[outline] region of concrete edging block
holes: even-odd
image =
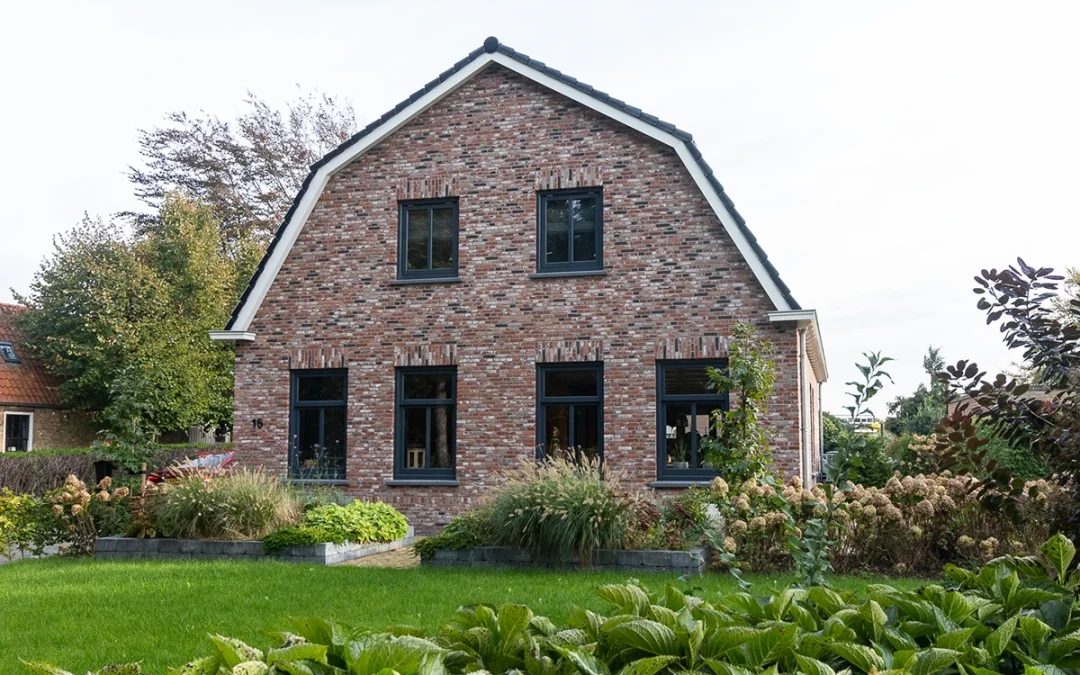
[[[513,547],[477,547],[457,550],[444,549],[436,551],[433,558],[421,561],[424,566],[489,568],[494,567],[529,568],[541,568],[565,570],[604,570],[634,572],[651,572],[699,575],[707,571],[709,558],[707,547],[700,547],[689,551],[659,550],[655,551],[602,549],[594,552],[591,567],[582,567],[576,555],[569,564],[540,563],[533,560],[527,550]]]

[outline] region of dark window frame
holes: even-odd
[[[601,187],[541,191],[537,193],[537,273],[575,272],[603,270],[603,191]],[[573,261],[573,222],[568,218],[568,262],[547,263],[547,247],[546,243],[547,225],[547,202],[583,198],[595,198],[594,244],[596,253],[595,261]]]
[[[5,341],[0,341],[0,362],[11,364],[20,364],[21,362],[15,349],[13,343]],[[6,352],[6,351],[10,354],[10,359]],[[5,346],[8,350],[4,350]]]
[[[572,407],[577,404],[592,405],[597,406],[597,427],[598,431],[597,450],[597,457],[602,464],[604,460],[604,361],[592,361],[588,362],[570,362],[536,363],[536,459],[542,459],[546,454],[547,445],[546,430],[546,405],[568,405],[568,436],[573,437],[575,421]],[[545,391],[545,381],[548,374],[554,371],[575,371],[589,370],[597,372],[597,394],[593,396],[546,396]]]
[[[394,460],[394,478],[401,480],[456,480],[456,463],[457,459],[456,438],[457,410],[457,366],[420,366],[418,367],[398,367],[395,371]],[[425,469],[411,469],[406,467],[405,459],[405,412],[407,408],[427,408],[427,439]],[[450,451],[452,466],[448,468],[430,468],[431,442],[431,408],[450,406],[449,435]],[[404,399],[404,379],[406,375],[451,375],[451,395],[445,399]]]
[[[406,200],[399,200],[398,252],[397,278],[401,280],[424,279],[440,279],[457,277],[459,272],[459,198],[442,198]],[[452,237],[453,265],[449,268],[431,270],[433,241],[433,210],[437,208],[451,206],[453,213]],[[418,270],[408,270],[408,211],[422,211],[428,211],[428,269]]]
[[[667,466],[666,407],[670,404],[690,405],[692,417],[699,414],[698,405],[706,407],[711,424],[711,413],[716,410],[728,411],[730,402],[729,391],[706,394],[665,394],[665,386],[666,372],[668,368],[683,368],[699,366],[703,369],[709,367],[727,370],[729,361],[725,358],[719,359],[691,359],[657,360],[656,365],[656,395],[657,449],[657,477],[661,480],[684,480],[689,481],[710,480],[718,474],[717,469],[708,467],[694,468],[694,459],[698,451],[698,440],[696,434],[691,436],[691,444],[688,468],[672,468]]]
[[[342,481],[347,480],[348,434],[348,417],[349,381],[347,369],[299,369],[290,371],[289,443],[288,452],[288,476],[290,480],[304,481],[309,480],[321,480]],[[325,467],[317,467],[313,469],[304,469],[299,466],[299,449],[292,440],[299,437],[299,411],[303,408],[316,408],[322,410],[329,408],[341,408],[345,411],[344,415],[343,444],[345,445],[340,472],[331,472]],[[300,380],[306,377],[326,377],[328,376],[340,376],[344,378],[344,394],[341,400],[299,400]],[[319,445],[323,444],[325,432],[325,413],[320,413]]]
[[[0,420],[3,424],[2,431],[0,431],[0,441],[3,445],[0,448],[0,452],[8,452],[9,437],[13,423],[9,422],[9,418],[20,417],[26,418],[26,436],[19,439],[23,442],[23,446],[21,450],[16,450],[13,452],[29,452],[33,450],[33,438],[34,416],[33,412],[15,411],[4,411],[0,413]],[[14,437],[12,434],[12,441]]]

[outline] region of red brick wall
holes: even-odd
[[[439,524],[478,499],[495,480],[498,468],[533,456],[535,437],[535,364],[542,359],[587,360],[600,356],[604,362],[605,452],[609,466],[625,472],[640,487],[656,478],[655,359],[723,355],[734,322],[750,321],[777,346],[778,391],[770,409],[776,461],[787,474],[799,472],[797,340],[794,331],[770,324],[765,314],[774,308],[673,150],[495,65],[422,114],[332,178],[251,325],[256,341],[237,345],[234,448],[240,460],[286,471],[290,368],[347,366],[349,373],[348,492],[397,504],[421,529]],[[458,365],[457,488],[387,487],[393,471],[394,367],[421,363]],[[536,189],[554,184],[604,186],[604,260],[608,276],[536,280]],[[460,284],[395,286],[399,197],[433,190],[460,197]],[[252,429],[253,418],[263,419],[262,429]]]
[[[89,447],[96,438],[97,426],[93,424],[91,416],[87,413],[58,410],[49,408],[6,406],[0,405],[0,444],[4,437],[4,412],[33,413],[33,449],[38,450],[62,448]]]

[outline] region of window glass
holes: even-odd
[[[429,269],[428,260],[428,247],[430,231],[429,214],[425,208],[424,210],[411,210],[407,212],[407,246],[406,250],[407,270],[424,270]]]
[[[403,477],[450,479],[454,477],[455,461],[455,371],[448,368],[418,369],[407,368],[398,370],[395,445],[395,473]]]
[[[3,417],[4,425],[4,451],[9,452],[26,452],[30,450],[31,418],[30,414],[8,414]]]
[[[586,191],[568,191],[551,194],[539,194],[538,201],[540,214],[538,251],[539,255],[538,267],[540,271],[581,271],[601,268],[602,226],[602,201],[599,189]]]
[[[0,360],[9,363],[19,363],[18,357],[13,347],[10,343],[0,343]]]
[[[565,200],[548,200],[546,208],[546,262],[551,263],[564,263],[570,261],[569,236],[569,202]]]
[[[454,267],[454,252],[453,248],[454,226],[454,214],[452,208],[440,208],[432,210],[432,244],[431,269],[450,269]]]
[[[452,394],[453,375],[449,373],[417,373],[403,375],[404,389],[403,399],[437,400],[450,398]]]
[[[595,199],[581,199],[572,201],[573,209],[573,258],[574,262],[592,261],[596,259],[596,242]]]
[[[689,367],[667,367],[664,372],[665,395],[713,395],[717,393],[710,389],[706,365]]]
[[[548,397],[583,396],[596,396],[598,392],[599,378],[599,371],[593,368],[588,369],[549,370],[545,373],[544,382],[545,387],[544,394]]]
[[[340,401],[345,399],[345,375],[330,375],[328,376],[303,376],[299,378],[298,401]]]

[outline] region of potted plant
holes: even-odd
[[[689,467],[688,459],[689,449],[688,437],[684,435],[679,435],[675,440],[673,446],[669,449],[668,456],[668,466],[672,468],[684,469]]]

